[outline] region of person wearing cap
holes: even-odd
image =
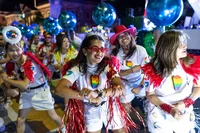
[[[144,82],[144,76],[143,73],[142,75],[141,66],[150,61],[149,60],[148,55],[145,48],[139,45],[137,45],[135,40],[136,36],[136,29],[135,27],[127,28],[123,25],[116,26],[115,33],[110,39],[110,43],[115,46],[111,53],[112,55],[117,56],[121,63],[121,66],[120,75],[125,84],[126,92],[125,96],[121,96],[120,100],[123,104],[124,102],[125,109],[129,112],[130,112],[131,106],[131,101],[134,106],[134,103],[132,102],[135,97],[136,96],[140,97],[144,97],[145,95]],[[141,103],[140,103],[139,107],[143,109]]]
[[[51,71],[52,74],[54,70],[54,62],[53,55],[56,49],[56,44],[52,42],[52,35],[50,33],[46,32],[44,32],[44,37],[45,39],[44,44],[41,44],[40,47],[39,47],[36,55],[39,60]]]

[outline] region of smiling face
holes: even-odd
[[[7,52],[8,56],[10,57],[12,61],[17,62],[21,59],[23,51],[22,48],[16,45],[8,45]]]
[[[122,47],[129,45],[131,41],[131,37],[129,33],[128,32],[124,32],[120,34],[119,34],[117,38],[120,45]]]
[[[63,40],[62,45],[62,49],[68,49],[70,45],[70,42],[68,38],[66,36]]]
[[[95,65],[101,62],[104,57],[106,52],[107,52],[107,49],[105,47],[105,43],[101,40],[92,40],[90,41],[91,45],[86,49],[83,49],[83,52],[86,57],[87,61],[87,63],[92,64],[90,65]]]

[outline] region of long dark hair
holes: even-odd
[[[129,50],[125,57],[123,58],[126,59],[127,59],[131,57],[136,50],[135,40],[134,42],[133,38],[134,39],[132,35],[129,34],[131,33],[127,32],[129,35],[130,37],[131,35],[131,40],[129,46]],[[117,38],[114,44],[115,46],[116,47],[112,50],[111,54],[115,56],[118,54],[119,50],[121,47],[119,42]]]
[[[64,38],[67,38],[70,42],[69,48],[71,44],[71,42],[68,35],[65,33],[63,32],[59,34],[56,36],[56,44],[57,48],[56,52],[59,51],[63,50],[62,49],[62,46]]]
[[[165,32],[161,35],[156,45],[155,54],[151,61],[151,62],[153,65],[156,73],[161,75],[163,78],[169,76],[172,72],[178,63],[176,58],[177,56],[177,50],[181,43],[181,37],[187,40],[187,35],[180,31],[173,30]],[[187,56],[181,59],[185,65],[189,65],[193,63],[194,61],[194,59]]]
[[[104,42],[106,41],[101,37],[98,35],[89,35],[91,36],[86,36],[84,40],[82,42],[82,46],[81,44],[80,50],[76,58],[69,61],[68,64],[68,68],[66,69],[69,69],[77,65],[79,66],[79,71],[83,73],[84,75],[87,71],[87,61],[86,57],[83,52],[83,49],[86,49],[92,44],[91,41],[96,40],[100,40]],[[104,58],[98,65],[98,67],[96,73],[100,74],[105,68],[107,65],[108,59],[109,58],[105,57]]]

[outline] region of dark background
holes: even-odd
[[[127,8],[133,8],[134,10],[134,16],[142,16],[144,12],[145,0],[103,0],[103,1],[103,2],[110,3],[115,9],[119,18],[122,18],[126,16],[126,12]],[[20,8],[19,3],[22,3],[28,6],[29,8],[34,9],[35,9],[34,5],[34,1],[36,1],[36,3],[37,5],[48,2],[48,0],[4,0],[0,0],[0,11],[9,11],[20,12]],[[183,0],[184,4],[184,10],[182,15],[179,19],[175,24],[176,26],[180,21],[185,19],[185,16],[192,16],[194,12],[192,8],[188,2],[188,0]],[[88,1],[100,3],[102,0],[66,0],[67,1],[75,1],[79,2]]]

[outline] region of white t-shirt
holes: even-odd
[[[127,70],[137,65],[143,65],[149,62],[148,54],[147,53],[145,48],[139,45],[136,45],[136,50],[130,58],[126,59],[124,59],[125,54],[124,53],[122,49],[120,49],[117,55],[117,58],[120,60],[121,64],[121,70]],[[137,80],[141,75],[141,71],[137,72],[135,72],[131,74],[124,76],[122,76],[122,78],[130,82],[133,82]]]
[[[155,94],[167,103],[172,103],[172,104],[187,97],[192,93],[193,83],[193,77],[185,72],[181,65],[182,64],[178,64],[174,70],[173,71],[171,75],[163,79],[163,80],[159,86],[155,88],[154,89],[153,84],[147,87],[146,90],[148,92],[156,91],[155,92]]]
[[[44,74],[41,68],[38,64],[33,61],[31,61],[32,63],[31,69],[33,70],[34,80],[34,81],[32,84],[30,81],[29,87],[33,87],[38,86],[44,83],[45,81],[46,83],[46,79]],[[15,72],[18,72],[19,68],[18,70],[17,65],[15,65]],[[20,69],[21,72],[24,72],[24,70],[22,66]]]

